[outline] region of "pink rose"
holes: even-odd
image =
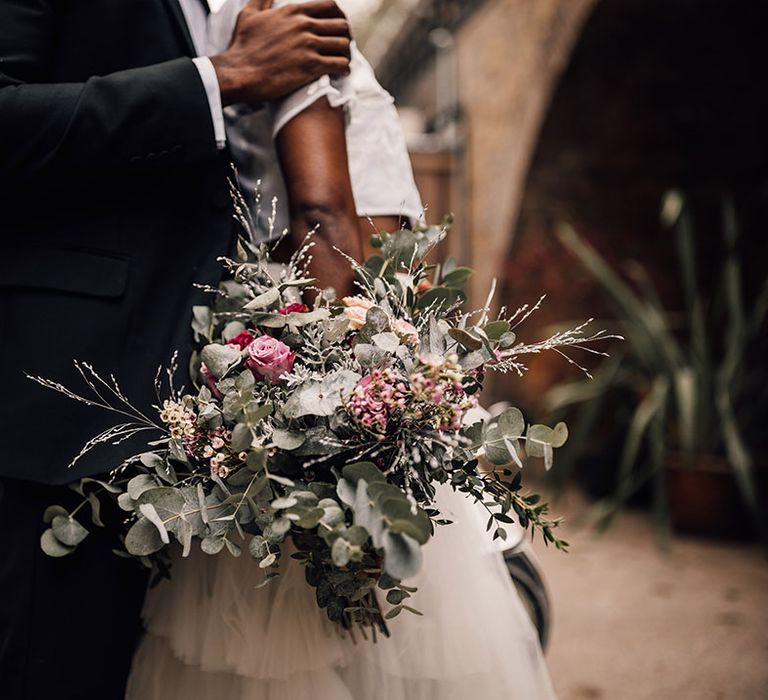
[[[414,345],[418,345],[419,343],[418,331],[412,324],[403,319],[396,319],[394,322],[393,327],[396,334],[402,338],[407,343]]]
[[[254,340],[254,336],[247,330],[244,330],[231,338],[227,343],[227,345],[235,347],[240,350],[247,348]]]
[[[366,322],[367,311],[374,306],[373,302],[360,296],[349,296],[342,299],[345,306],[344,313],[345,318],[349,321],[350,328],[355,329],[360,329]]]
[[[220,400],[224,397],[218,389],[216,383],[217,379],[206,365],[203,362],[200,367],[200,372],[213,397]]]
[[[245,364],[257,377],[268,378],[271,382],[276,383],[282,374],[291,371],[294,363],[295,355],[286,344],[266,334],[253,341],[248,347],[248,357]]]
[[[277,310],[277,313],[283,315],[287,315],[291,313],[305,313],[309,311],[309,307],[302,303],[294,303]]]

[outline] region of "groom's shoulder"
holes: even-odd
[[[190,54],[189,42],[183,25],[184,19],[178,0],[103,0],[99,3],[88,0],[0,0],[0,72],[10,78],[28,82],[79,82],[91,77],[168,61]]]

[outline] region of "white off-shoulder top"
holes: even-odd
[[[377,82],[373,69],[352,41],[350,75],[333,79],[326,75],[266,108],[255,110],[241,106],[225,109],[228,139],[244,188],[252,191],[259,181],[263,210],[257,223],[262,236],[266,228],[266,220],[270,213],[272,197],[278,197],[276,233],[288,224],[286,191],[274,146],[274,138],[290,120],[318,99],[326,98],[333,107],[343,107],[346,114],[346,139],[351,182],[358,216],[402,215],[415,222],[422,217],[423,207],[415,183],[405,140],[392,96]],[[209,17],[209,51],[214,54],[225,50],[231,41],[238,15],[249,0],[227,0],[220,10]],[[275,0],[274,7],[307,0]]]

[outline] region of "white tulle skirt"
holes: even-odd
[[[305,582],[300,563],[283,556],[280,577],[257,589],[265,574],[250,557],[208,556],[198,553],[175,563],[171,578],[149,593],[144,610],[147,634],[135,656],[127,690],[127,700],[446,700],[551,700],[555,698],[535,631],[525,611],[499,552],[492,546],[475,505],[446,488],[439,493],[438,504],[455,523],[441,528],[425,549],[423,571],[411,584],[419,587],[412,603],[424,616],[404,612],[389,622],[391,636],[374,642],[342,636],[315,603],[314,592]]]

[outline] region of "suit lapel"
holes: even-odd
[[[190,56],[196,56],[196,51],[184,15],[178,0],[162,0],[173,19],[179,38],[183,42],[186,53]]]

